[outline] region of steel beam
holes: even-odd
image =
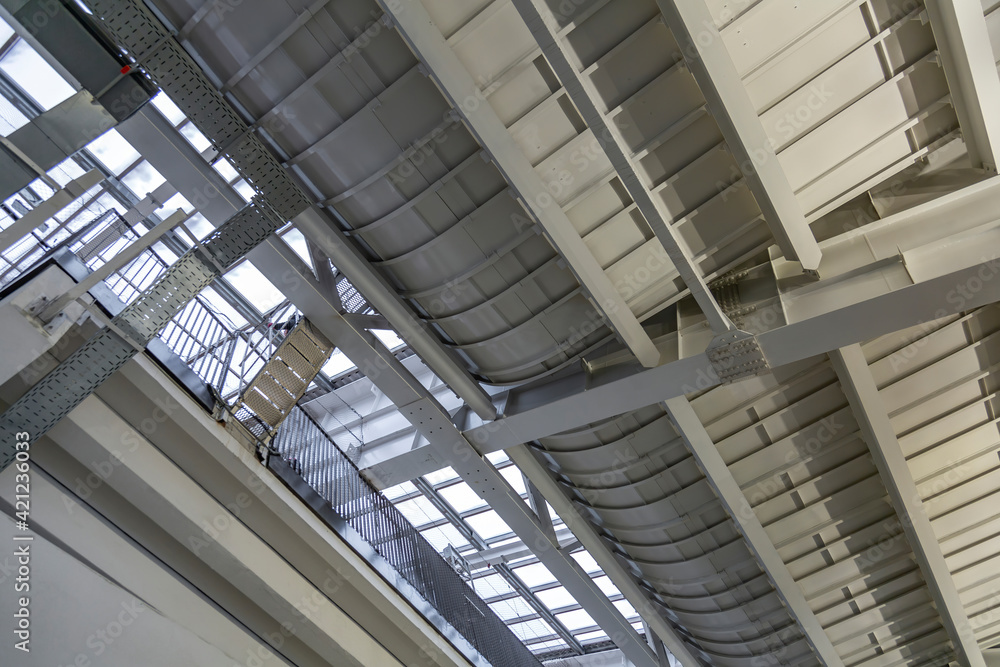
[[[844,664],[823,627],[810,607],[801,588],[792,576],[743,492],[690,403],[684,396],[667,400],[664,404],[674,425],[691,452],[748,546],[767,575],[791,616],[795,619],[820,662],[827,667],[840,667]]]
[[[850,279],[837,280],[796,294],[794,290],[782,301],[790,313],[801,303],[810,306],[806,316],[758,334],[757,339],[771,367],[776,367],[1000,300],[1000,261],[983,254],[983,248],[996,247],[1000,239],[986,239],[963,250],[964,257],[939,272],[929,260],[927,277],[920,276],[917,259],[906,266],[918,276],[915,283],[892,289],[888,269],[902,267],[901,257],[890,267],[881,259],[853,270]],[[483,455],[610,418],[657,402],[720,385],[720,380],[705,352],[681,358],[675,353],[673,359],[654,369],[643,369],[634,364],[596,366],[506,390],[494,396],[494,401],[504,407],[502,418],[469,427],[463,433]],[[367,476],[383,488],[406,481],[414,469],[425,475],[444,464],[428,456],[428,447],[404,448],[393,445],[394,439],[386,435],[385,444],[367,448],[364,461]],[[957,243],[933,243],[922,252],[931,260],[945,256],[943,250]],[[964,291],[969,284],[982,286],[977,291]],[[857,244],[858,251],[868,254],[867,248]]]
[[[513,0],[514,5],[529,29],[562,84],[564,89],[600,144],[623,184],[666,252],[671,261],[703,312],[715,333],[722,333],[735,328],[714,298],[689,249],[677,233],[667,223],[672,219],[660,200],[654,201],[649,189],[641,180],[617,133],[613,132],[587,86],[587,81],[570,62],[560,43],[558,35],[559,29],[551,12],[544,3],[537,0]]]
[[[549,539],[534,513],[489,461],[479,456],[452,422],[450,416],[398,361],[371,334],[344,329],[341,336],[331,338],[350,359],[363,369],[371,369],[369,375],[382,392],[399,407],[401,412],[430,443],[440,458],[453,468],[472,489],[489,504],[498,515],[560,582],[633,663],[640,667],[655,666],[655,656],[627,621],[577,563]]]
[[[952,99],[972,165],[996,173],[1000,159],[1000,118],[995,111],[1000,105],[1000,78],[997,73],[994,54],[986,21],[981,4],[959,0],[928,0],[925,4]]]
[[[182,210],[179,210],[162,221],[117,254],[70,289],[61,295],[51,299],[51,303],[37,316],[40,321],[47,323],[64,309],[69,304],[82,296],[96,285],[103,281],[126,265],[173,228],[187,220],[191,216]]]
[[[518,543],[510,543],[494,547],[483,549],[476,553],[469,553],[464,556],[470,567],[473,571],[491,567],[500,564],[532,556],[531,550],[525,545]],[[554,539],[560,546],[562,550],[572,550],[579,543],[569,529],[562,528],[555,532]]]
[[[985,667],[986,663],[939,542],[935,534],[903,452],[860,345],[856,344],[831,352],[830,358],[895,509],[949,637],[958,654],[958,661],[965,667]]]
[[[98,170],[92,170],[69,182],[65,187],[56,192],[48,199],[30,211],[7,228],[0,232],[0,253],[4,252],[26,235],[55,215],[88,190],[102,181],[104,177]]]
[[[580,656],[584,653],[582,645],[556,616],[551,612],[503,561],[491,566],[536,612],[540,617],[546,621],[572,650]],[[413,482],[416,487],[446,519],[454,527],[468,540],[479,553],[488,549],[488,545],[448,502],[435,490],[433,486],[421,478],[417,478]]]
[[[394,404],[423,437],[434,444],[434,459],[443,467],[450,464],[497,512],[602,627],[638,665],[651,667],[655,658],[629,624],[573,559],[559,551],[549,542],[530,509],[489,462],[479,457],[436,400],[391,353],[369,331],[349,321],[335,309],[331,300],[303,261],[282,240],[273,236],[248,256],[254,265],[266,275],[275,278],[276,284],[317,328],[325,334]],[[164,120],[147,117],[158,112],[146,109],[125,122],[128,138],[142,144],[154,167],[213,223],[235,203],[232,198],[238,196]]]
[[[483,93],[446,41],[419,0],[379,1],[384,12],[392,18],[398,30],[411,49],[424,64],[444,95],[465,121],[470,131],[488,153],[528,212],[545,231],[556,249],[566,260],[609,324],[643,365],[650,368],[660,362],[660,353],[640,323],[573,226],[566,214],[544,186],[534,168],[491,106],[481,99]]]
[[[697,82],[729,148],[736,160],[778,245],[788,259],[797,260],[806,271],[817,271],[822,257],[820,248],[805,219],[804,214],[745,88],[705,0],[656,0],[658,5],[683,54],[688,67]]]
[[[408,340],[423,360],[471,406],[478,406],[477,414],[486,420],[495,415],[494,407],[481,388],[457,362],[445,355],[440,345],[420,324],[396,296],[374,274],[374,270],[347,243],[317,210],[299,217],[303,233],[320,234],[323,242],[316,245],[329,255],[336,254],[335,264],[386,318],[397,332]],[[213,224],[219,224],[234,210],[242,205],[242,199],[155,108],[147,107],[119,126],[119,132]],[[250,254],[251,263],[260,270],[301,310],[305,311],[303,297],[295,292],[313,282],[312,273],[297,256],[290,266],[286,258],[279,258],[288,244],[273,236],[262,248]],[[309,299],[314,303],[328,303],[329,309],[340,310],[339,294],[318,287],[325,294]],[[315,319],[315,312],[308,316]]]
[[[554,479],[550,470],[540,462],[527,446],[520,445],[506,451],[508,455],[522,472],[539,490],[577,539],[648,625],[684,667],[697,667],[700,663],[674,629],[652,604],[635,580],[624,568],[589,520],[582,516]]]
[[[292,221],[320,250],[328,256],[338,270],[343,273],[376,310],[388,320],[402,339],[483,419],[493,419],[497,414],[489,397],[470,373],[441,343],[429,329],[426,323],[419,319],[359,252],[318,208],[313,207],[303,212]]]

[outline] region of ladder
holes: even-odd
[[[235,413],[243,406],[253,412],[263,424],[264,433],[255,433],[265,441],[270,439],[331,356],[335,346],[304,317],[294,327],[280,343],[270,358],[247,385],[234,406]]]

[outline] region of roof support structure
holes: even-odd
[[[843,667],[843,662],[805,597],[801,588],[792,576],[743,492],[690,403],[684,396],[667,400],[664,404],[672,422],[691,452],[748,546],[771,581],[789,613],[796,621],[820,662],[827,667]]]
[[[551,11],[540,0],[512,0],[514,4],[570,98],[595,136],[636,205],[660,242],[680,276],[701,308],[714,332],[721,333],[735,328],[714,298],[690,252],[680,237],[668,224],[671,216],[655,202],[649,190],[637,174],[634,165],[616,133],[612,132],[605,117],[587,86],[588,82],[570,62],[557,36],[559,30]]]
[[[479,495],[485,498],[498,514],[556,577],[637,667],[654,667],[655,657],[636,632],[576,562],[548,539],[533,512],[492,465],[478,455],[431,393],[369,331],[351,322],[337,310],[307,266],[287,244],[273,237],[248,255],[254,265],[266,275],[275,277],[278,286],[315,326],[367,375],[387,398],[400,408],[400,412],[434,448],[434,456],[443,466],[451,465]],[[144,155],[148,154],[153,166],[213,223],[229,209],[237,204],[238,196],[154,110],[145,109],[123,123],[125,136]],[[321,216],[314,208],[303,215]]]
[[[637,667],[654,667],[656,657],[627,621],[580,566],[549,539],[534,513],[491,463],[478,455],[453,422],[450,416],[433,397],[387,349],[371,333],[353,328],[338,313],[323,322],[310,318],[359,368],[366,369],[376,386],[399,408],[400,412],[431,444],[440,459],[452,467],[473,490],[489,504],[498,515],[559,581]]]
[[[705,0],[657,0],[658,5],[683,54],[689,68],[698,84],[731,152],[735,158],[777,243],[787,259],[797,260],[806,271],[817,271],[822,257],[819,246],[806,221],[802,210],[739,75]]]
[[[564,493],[553,477],[552,472],[536,458],[528,446],[522,444],[507,450],[507,454],[531,483],[535,485],[580,543],[639,614],[642,619],[666,647],[684,667],[695,667],[700,664],[675,630],[652,604],[635,580],[622,566],[591,522],[583,516]]]
[[[541,618],[545,620],[577,655],[583,655],[585,652],[581,644],[559,619],[550,611],[511,569],[504,561],[490,566],[516,591],[522,596]],[[416,487],[447,520],[454,527],[468,540],[479,553],[489,549],[488,545],[448,502],[435,490],[433,486],[421,478],[417,478],[413,482]]]
[[[995,111],[1000,105],[1000,78],[994,65],[995,60],[986,21],[981,4],[953,0],[928,0],[925,4],[963,137],[973,166],[996,173],[1000,162],[1000,118]]]
[[[824,252],[846,268],[841,275],[783,289],[780,306],[773,303],[758,309],[757,315],[783,313],[785,324],[755,333],[758,343],[773,368],[1000,300],[999,260],[985,255],[982,248],[997,247],[997,203],[1000,199],[1000,178],[992,178],[894,215],[824,244]],[[722,383],[705,352],[680,358],[679,351],[657,368],[643,369],[634,364],[597,365],[500,392],[492,398],[503,407],[503,417],[487,423],[466,425],[464,434],[482,455],[599,421],[664,400],[715,386]],[[382,488],[408,480],[416,469],[425,475],[434,469],[426,447],[405,450],[391,444],[366,448],[364,463],[366,477]],[[942,219],[963,221],[970,231],[948,238],[951,231],[941,226]],[[968,284],[983,284],[979,291],[967,292],[961,288]],[[386,434],[384,442],[396,442]]]
[[[651,367],[660,363],[660,353],[642,326],[560,206],[545,187],[533,167],[503,123],[489,104],[482,101],[482,92],[462,63],[451,49],[419,0],[399,0],[392,2],[379,1],[383,9],[393,20],[404,39],[418,58],[423,62],[445,96],[463,118],[472,133],[487,152],[530,214],[545,231],[556,249],[566,260],[608,323],[644,366]]]
[[[26,235],[68,206],[74,200],[81,196],[88,190],[102,181],[104,177],[98,170],[92,170],[69,182],[64,188],[57,191],[48,199],[30,211],[7,228],[0,232],[0,252],[4,252]]]
[[[497,414],[489,398],[475,380],[451,358],[416,318],[375,274],[373,270],[327,221],[314,210],[310,215],[299,216],[303,233],[319,234],[320,238],[311,238],[322,251],[335,260],[337,266],[389,321],[400,335],[406,339],[428,365],[483,419],[490,419]],[[118,126],[119,132],[213,224],[220,224],[243,200],[225,181],[154,108],[146,107]],[[274,258],[273,249],[288,245],[274,237],[264,247],[251,253],[250,258],[255,266],[274,280],[275,286],[289,297],[301,311],[305,309],[293,292],[304,286],[303,276],[287,267],[264,269]],[[339,294],[333,292],[321,299],[332,309],[340,309]],[[297,258],[294,263],[305,271],[311,283],[316,283],[306,265]],[[318,283],[312,287],[327,292]]]
[[[509,543],[500,545],[482,550],[478,553],[470,553],[464,556],[471,570],[476,571],[514,560],[525,558],[532,555],[531,550],[522,544],[516,543]],[[561,527],[555,534],[554,539],[561,545],[560,549],[571,551],[580,545],[570,530]]]
[[[831,352],[830,357],[882,479],[885,485],[947,632],[958,654],[958,661],[965,667],[985,667],[985,662],[942,550],[924,508],[922,500],[860,345],[856,344]]]

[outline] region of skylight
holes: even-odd
[[[12,79],[45,110],[50,109],[74,94],[74,88],[68,83],[24,40],[18,40],[0,60],[0,69]]]
[[[283,302],[286,297],[265,276],[248,261],[242,261],[225,274],[231,285],[237,290],[260,311],[264,312]]]

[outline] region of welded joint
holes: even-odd
[[[727,384],[766,373],[770,368],[754,334],[739,329],[721,334],[714,337],[706,349],[706,353],[721,382]]]

